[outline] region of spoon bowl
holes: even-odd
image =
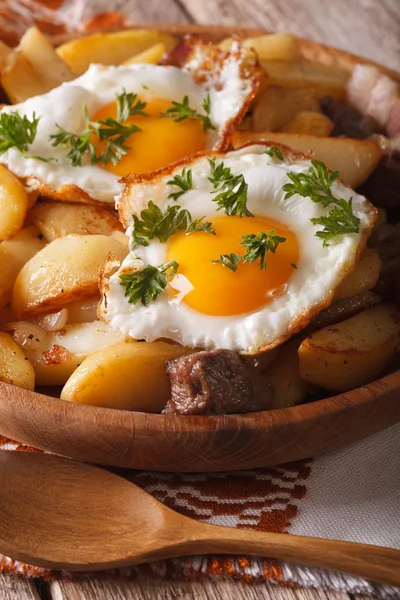
[[[73,571],[90,571],[124,567],[162,559],[206,553],[270,556],[280,559],[339,570],[386,583],[400,586],[400,551],[392,549],[340,541],[243,530],[206,524],[181,515],[166,507],[142,489],[119,476],[97,467],[48,454],[2,451],[0,455],[0,552],[9,557],[38,566]]]

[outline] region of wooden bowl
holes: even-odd
[[[208,416],[180,416],[148,414],[86,406],[31,392],[0,382],[0,434],[28,445],[78,460],[114,466],[175,472],[224,471],[260,467],[292,461],[328,452],[363,438],[400,421],[400,370],[379,380],[355,390],[326,399],[285,409],[240,415]],[[301,52],[304,58],[349,70],[357,63],[373,64],[369,61],[311,41],[300,40]],[[226,27],[162,25],[155,28],[181,35],[187,33],[199,34],[210,41],[217,41],[232,34],[257,35],[265,32],[258,30],[246,30]],[[379,67],[393,77],[400,77],[386,68]]]

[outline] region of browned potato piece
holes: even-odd
[[[353,389],[376,379],[387,365],[393,356],[400,337],[400,314],[395,306],[382,304],[366,310],[349,319],[328,327],[319,330],[303,341],[298,352],[300,373],[301,377],[310,383],[325,389],[339,392]]]
[[[260,60],[283,61],[293,61],[297,58],[299,51],[299,44],[297,38],[291,34],[283,33],[278,33],[274,34],[268,34],[244,39],[241,43],[246,48],[251,48],[255,50]],[[224,50],[229,50],[233,42],[233,38],[227,38],[219,43],[219,47]]]
[[[62,45],[57,48],[57,53],[70,67],[76,75],[80,75],[84,73],[92,63],[97,63],[105,65],[118,65],[134,56],[148,49],[158,43],[163,43],[167,51],[173,50],[177,43],[177,38],[160,31],[142,29],[144,30],[130,30],[108,33],[99,33],[73,40]]]
[[[84,236],[73,235],[62,238],[58,238],[49,244],[29,261],[20,271],[14,285],[12,297],[12,306],[17,318],[28,318],[42,313],[54,312],[77,300],[91,297],[97,293],[100,273],[109,253],[115,256],[117,260],[123,261],[127,253],[127,248],[110,236],[98,235],[88,235]]]
[[[35,26],[25,32],[17,49],[11,52],[5,60],[1,78],[2,85],[13,104],[22,102],[31,97],[45,93],[67,81],[73,79],[74,75],[68,66],[57,54],[52,44]]]
[[[299,404],[304,400],[308,393],[310,388],[309,383],[300,377],[299,368],[298,348],[300,344],[299,340],[294,339],[286,343],[280,347],[278,356],[271,365],[263,373],[268,382],[273,386],[275,393],[272,403],[269,409],[280,409]]]
[[[161,60],[163,56],[166,51],[166,46],[162,43],[158,43],[143,51],[138,54],[136,54],[123,62],[122,65],[127,66],[132,64],[141,63],[158,64]]]
[[[372,173],[378,165],[383,153],[377,144],[368,140],[363,140],[335,137],[319,137],[308,135],[277,132],[263,132],[235,131],[232,137],[232,144],[235,149],[240,147],[249,142],[267,141],[285,145],[296,151],[302,152],[311,158],[324,162],[330,170],[339,172],[341,178],[345,184],[352,188],[356,188],[364,182]]]
[[[124,341],[124,337],[118,330],[114,330],[100,320],[88,323],[76,323],[66,324],[61,331],[48,332],[43,338],[38,341],[34,338],[24,339],[22,333],[27,325],[23,322],[17,323],[19,340],[24,341],[24,351],[34,369],[36,380],[36,385],[43,386],[64,385],[75,370],[88,356],[103,349]]]
[[[98,234],[109,235],[116,230],[122,231],[122,226],[115,215],[108,210],[88,205],[81,205],[64,203],[48,202],[44,202],[36,205],[29,213],[32,221],[37,227],[47,241],[51,242],[58,238],[71,234],[84,235],[89,235]]]
[[[161,342],[145,343],[147,342],[129,343],[123,342],[91,355],[77,368],[64,387],[61,394],[61,399],[97,406],[154,413],[162,410],[170,397],[170,382],[166,372],[166,361],[194,352],[195,350],[178,345]]]
[[[22,229],[29,204],[28,197],[24,187],[17,177],[12,174],[6,167],[0,165],[0,241],[12,238]]]
[[[288,89],[283,87],[273,86],[268,86],[257,100],[253,112],[253,127],[255,131],[277,131],[296,116],[300,111],[307,110],[317,112],[321,109],[315,92],[310,88],[298,88]]]
[[[13,285],[18,274],[23,266],[38,252],[46,245],[43,237],[34,226],[23,228],[13,239],[0,242],[0,311],[11,301]]]
[[[378,281],[381,267],[381,261],[377,251],[372,249],[366,249],[362,255],[356,267],[345,279],[336,290],[335,293],[333,302],[335,302],[347,298],[351,298],[363,292],[374,288]]]
[[[320,63],[316,63],[304,60],[291,62],[286,62],[269,60],[260,62],[268,76],[270,84],[293,88],[294,87],[304,86],[314,88],[318,98],[330,96],[338,100],[344,100],[346,93],[346,84],[350,76],[348,72],[337,69]]]
[[[9,334],[0,331],[0,381],[12,384],[32,391],[34,389],[35,377],[33,368],[25,356],[22,350]]]
[[[321,113],[307,110],[299,113],[289,122],[280,129],[283,132],[305,134],[313,135],[319,137],[329,137],[334,127],[333,122],[325,115]]]
[[[2,70],[5,66],[7,62],[8,58],[13,51],[10,47],[0,40],[0,70]]]

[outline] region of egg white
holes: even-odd
[[[194,310],[183,302],[173,303],[169,293],[163,293],[147,306],[129,304],[124,295],[124,289],[120,284],[119,273],[131,267],[142,268],[148,265],[159,265],[167,261],[168,245],[151,239],[148,247],[139,246],[129,254],[119,270],[105,283],[103,291],[102,316],[125,335],[150,341],[160,338],[168,338],[184,345],[209,349],[225,348],[245,353],[255,353],[260,350],[274,347],[292,332],[300,322],[303,328],[317,310],[329,304],[336,288],[355,263],[377,212],[367,200],[339,182],[335,182],[332,189],[335,194],[347,200],[353,197],[353,212],[361,221],[359,233],[346,234],[333,239],[326,248],[315,234],[322,227],[311,224],[310,219],[327,215],[330,209],[296,194],[286,201],[281,187],[288,182],[288,172],[307,172],[311,165],[310,161],[282,162],[265,154],[265,146],[258,145],[241,149],[219,157],[233,174],[243,174],[248,186],[247,206],[254,215],[269,217],[289,227],[297,236],[299,248],[299,260],[287,284],[286,292],[257,312],[230,316],[210,316]],[[212,185],[208,180],[210,169],[206,155],[184,165],[192,170],[193,188],[179,198],[179,205],[189,210],[194,220],[205,215],[209,221],[221,214],[213,200]],[[148,182],[131,184],[122,195],[121,207],[130,223],[127,234],[132,233],[132,213],[139,213],[151,200],[163,208],[170,202],[166,199],[172,188],[166,184],[175,173],[181,173],[181,165],[168,175],[159,176]]]
[[[96,201],[114,203],[114,197],[123,190],[118,176],[96,165],[90,165],[89,157],[85,157],[83,166],[73,166],[67,157],[68,147],[52,146],[49,136],[58,132],[56,125],[78,135],[84,128],[83,106],[86,105],[91,116],[103,106],[115,101],[115,95],[125,90],[137,94],[146,102],[157,98],[179,102],[187,95],[190,107],[204,114],[203,101],[209,93],[211,102],[210,118],[217,130],[208,132],[207,148],[218,148],[228,123],[240,114],[253,92],[254,82],[251,78],[245,79],[241,71],[241,58],[236,54],[227,56],[222,68],[215,72],[208,73],[208,78],[200,84],[195,81],[196,69],[192,63],[185,71],[173,66],[159,66],[147,64],[134,64],[129,66],[109,67],[91,65],[87,72],[73,81],[67,82],[45,94],[31,98],[22,103],[2,108],[1,112],[9,113],[15,111],[32,119],[33,112],[40,118],[35,139],[25,157],[15,146],[0,156],[0,162],[20,178],[27,178],[27,183],[37,189],[41,183],[54,191],[69,185],[77,186]],[[52,162],[44,162],[31,156],[39,156]],[[47,188],[46,195],[52,195]]]

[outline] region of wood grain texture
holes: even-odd
[[[33,582],[34,581],[29,581],[8,575],[0,575],[0,600],[40,600],[40,597]]]
[[[248,600],[351,600],[346,592],[325,592],[324,590],[283,588],[275,584],[257,584],[251,585],[223,580],[204,579],[200,581],[184,581],[174,582],[162,580],[156,580],[122,581],[117,584],[114,580],[96,580],[77,582],[64,581],[50,582],[49,587],[53,600],[168,600],[172,599],[187,600],[219,600],[223,599]],[[353,600],[360,600],[355,596]]]

